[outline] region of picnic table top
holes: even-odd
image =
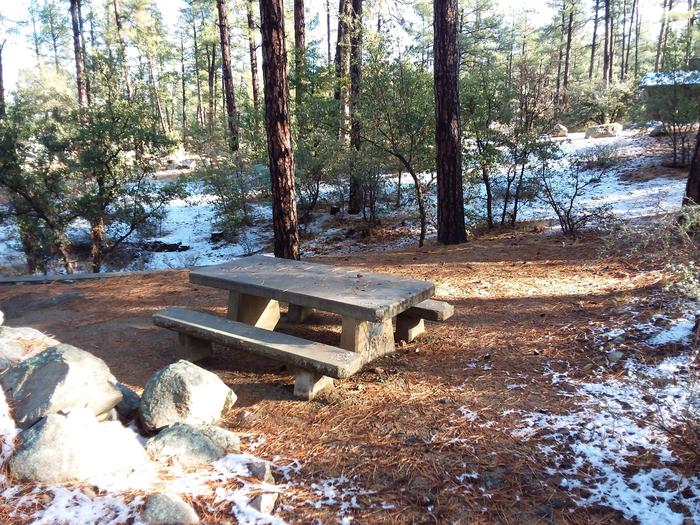
[[[190,272],[190,279],[192,283],[278,300],[305,307],[314,308],[362,320],[377,322],[390,318],[433,296],[435,292],[434,285],[427,281],[407,278],[342,267],[256,255],[235,260],[224,264],[200,268]]]

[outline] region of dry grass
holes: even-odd
[[[427,279],[437,284],[438,296],[455,304],[456,314],[448,323],[430,325],[425,337],[375,362],[317,402],[298,402],[291,397],[293,375],[277,363],[222,349],[201,364],[219,375],[240,396],[235,408],[227,417],[223,425],[265,441],[254,453],[266,458],[294,458],[302,463],[301,480],[279,501],[290,508],[279,513],[286,519],[306,524],[317,518],[329,523],[337,522],[337,507],[304,505],[305,500],[317,501],[309,483],[343,475],[373,494],[356,495],[360,510],[353,511],[357,523],[533,523],[624,523],[622,515],[604,508],[578,508],[559,486],[559,478],[546,473],[547,463],[536,448],[537,440],[522,440],[511,435],[519,420],[509,410],[565,412],[571,401],[554,393],[544,367],[569,366],[573,376],[584,378],[606,357],[589,343],[591,326],[625,321],[619,310],[632,300],[644,302],[654,296],[661,275],[621,258],[596,259],[598,240],[593,234],[574,244],[560,237],[548,237],[524,231],[485,235],[472,242],[454,247],[431,246],[389,253],[320,258],[322,262]],[[189,284],[185,272],[67,284],[0,287],[0,306],[7,314],[9,324],[28,324],[102,357],[120,380],[139,389],[154,371],[174,360],[175,335],[151,326],[150,314],[163,307],[177,305],[224,313],[225,292]],[[318,314],[303,326],[281,325],[280,330],[334,344],[339,343],[338,317]],[[83,295],[52,307],[26,311],[23,307],[40,298],[77,290]],[[457,477],[472,470],[478,472],[487,494],[468,489]],[[462,407],[479,415],[472,421],[461,416]],[[223,517],[216,514],[207,517],[215,522]],[[526,387],[507,388],[519,382]]]

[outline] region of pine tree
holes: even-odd
[[[260,0],[265,110],[268,145],[268,151],[272,196],[274,240],[274,253],[276,257],[299,259],[299,239],[295,184],[295,162],[292,150],[286,53],[284,23],[284,9],[282,0]]]
[[[457,0],[434,0],[434,80],[435,98],[438,205],[438,241],[444,244],[454,244],[466,241],[466,233],[464,219],[464,203],[462,179],[461,133],[458,82],[459,66],[459,51],[457,42],[458,20],[458,9]]]

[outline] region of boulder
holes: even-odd
[[[139,410],[139,414],[142,425],[147,431],[153,432],[179,422],[197,425],[215,424],[220,419],[223,413],[229,410],[236,400],[235,393],[214,374],[187,361],[181,360],[159,370],[149,379],[142,396]]]
[[[105,415],[121,401],[123,395],[116,386],[117,382],[104,361],[78,348],[65,344],[61,344],[45,350],[0,373],[0,384],[13,408],[13,413],[17,426],[22,429],[27,429],[48,414],[69,413],[74,410],[83,408],[95,416]]]
[[[144,520],[150,525],[190,525],[199,523],[200,519],[195,511],[190,505],[177,495],[172,493],[160,493],[151,495],[147,498],[143,513]]]
[[[191,467],[211,463],[229,454],[236,454],[240,452],[240,441],[237,435],[227,430],[211,425],[193,425],[179,423],[164,429],[156,436],[148,440],[145,446],[148,455],[154,460],[176,463],[184,467]]]
[[[612,123],[608,124],[604,124],[593,126],[587,128],[585,134],[585,138],[603,138],[616,137],[622,132],[623,128],[622,124],[616,123]]]
[[[0,326],[0,369],[7,368],[33,355],[35,355],[49,347],[61,344],[56,339],[52,338],[37,330],[29,327],[20,327]]]
[[[95,483],[118,476],[127,477],[134,471],[142,468],[148,461],[145,451],[134,433],[124,427],[118,422],[98,422],[92,414],[85,410],[75,410],[68,415],[51,414],[40,420],[37,424],[21,433],[19,445],[9,464],[11,474],[19,480],[44,483],[88,482]]]
[[[666,129],[663,125],[659,124],[660,125],[655,125],[651,130],[649,134],[650,137],[663,137],[668,135],[668,133]]]
[[[116,385],[122,394],[122,399],[116,406],[116,411],[120,417],[127,421],[132,420],[137,415],[141,400],[139,395],[128,387],[120,383]]]
[[[568,135],[568,128],[561,124],[556,124],[552,129],[550,135],[553,137],[567,137]]]
[[[264,493],[255,497],[249,504],[251,508],[262,514],[268,515],[272,513],[274,509],[275,504],[278,498],[278,493]]]

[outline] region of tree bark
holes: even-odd
[[[599,18],[600,0],[595,0],[595,7],[593,34],[592,36],[591,51],[588,74],[589,81],[593,78],[597,41],[597,33]]]
[[[659,34],[657,41],[654,70],[657,72],[659,71],[661,65],[663,49],[663,43],[666,25],[667,11],[668,4],[667,0],[664,0],[662,10],[663,8],[661,24]]]
[[[124,76],[124,80],[128,98],[130,99],[132,91],[131,86],[131,82],[127,59],[126,46],[123,34],[123,29],[121,16],[119,8],[119,0],[113,0],[113,6],[115,18],[116,30],[119,47],[120,59],[122,63],[122,67]]]
[[[623,0],[622,30],[621,38],[620,73],[620,80],[624,82],[625,74],[626,43],[627,16],[627,0]]]
[[[294,32],[295,46],[294,53],[295,75],[295,96],[297,116],[301,108],[304,95],[304,89],[306,66],[306,50],[305,25],[304,0],[294,0]]]
[[[255,124],[258,129],[258,120],[257,116],[260,110],[260,101],[257,58],[257,46],[255,40],[255,24],[253,8],[253,0],[247,0],[247,18],[248,36],[251,76],[252,92],[253,104],[256,115]]]
[[[633,0],[632,5],[629,26],[626,51],[625,63],[622,80],[625,80],[629,71],[629,65],[631,49],[632,39],[632,34],[635,28],[636,24],[635,19],[638,1],[639,0]]]
[[[182,121],[182,133],[183,147],[187,150],[188,142],[188,126],[186,104],[187,104],[186,89],[186,72],[185,63],[184,40],[184,36],[181,36],[180,48],[181,58],[180,56],[181,64],[181,99]]]
[[[684,196],[682,202],[683,206],[694,205],[700,205],[700,130],[696,137],[696,144],[691,162]]]
[[[84,56],[81,41],[80,21],[78,12],[79,8],[80,0],[70,0],[70,8],[73,36],[73,43],[75,59],[77,92],[79,107],[85,107],[87,99],[86,94]]]
[[[3,64],[3,60],[2,60],[4,48],[6,41],[2,41],[0,44],[0,118],[4,118],[6,115],[6,108],[4,87]]]
[[[350,71],[350,34],[349,21],[351,17],[351,0],[339,0],[339,6],[337,40],[335,56],[335,69],[337,81],[335,95],[335,99],[341,102],[341,111],[338,136],[348,145],[350,141],[349,127],[350,111],[350,95],[348,87],[348,78]]]
[[[220,44],[222,57],[222,76],[225,94],[225,99],[229,137],[229,144],[232,152],[238,151],[239,147],[239,140],[238,119],[230,56],[230,43],[226,4],[226,0],[217,0],[217,5],[219,21]]]
[[[566,101],[567,93],[566,95],[569,83],[569,76],[571,57],[572,40],[573,36],[574,8],[574,4],[572,0],[569,5],[567,32],[567,37],[565,51],[564,71],[563,80],[563,97]]]
[[[326,6],[326,28],[327,50],[327,63],[330,68],[332,58],[331,47],[331,19],[330,4],[329,0],[326,0],[325,4]]]
[[[458,19],[458,0],[434,0],[434,76],[436,127],[436,152],[438,201],[437,205],[438,223],[438,242],[445,244],[454,244],[466,241],[466,234],[464,218],[464,202],[462,180],[461,132],[458,82],[459,64],[459,52],[457,39]]]
[[[284,22],[284,9],[282,0],[260,0],[265,110],[273,209],[274,253],[276,257],[299,259],[299,239],[295,182],[295,164],[292,147],[289,105],[289,93],[286,58]]]
[[[358,103],[360,95],[362,72],[362,63],[363,21],[362,16],[363,0],[352,0],[352,11],[350,63],[351,92],[350,103],[351,124],[350,137],[351,146],[358,152],[361,148],[361,125],[358,113]],[[361,180],[356,176],[351,176],[349,192],[348,209],[348,214],[356,214],[363,210],[364,201]]]
[[[604,0],[604,18],[605,22],[604,39],[603,68],[603,74],[604,82],[606,86],[609,84],[610,76],[609,78],[610,62],[610,54],[611,26],[611,18],[610,4],[611,0]]]

